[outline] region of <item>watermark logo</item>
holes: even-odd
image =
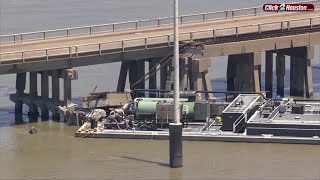
[[[299,3],[301,4],[264,4],[263,6],[263,10],[267,12],[286,12],[284,11],[291,12],[297,12],[310,11],[314,11],[315,8],[313,4],[303,4]]]

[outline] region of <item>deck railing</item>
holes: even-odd
[[[128,30],[136,30],[146,28],[162,27],[167,26],[173,24],[173,17],[164,17],[162,18],[158,18],[142,20],[131,21],[118,23],[106,24],[69,28],[41,31],[24,33],[20,33],[0,36],[0,44],[4,44],[21,42],[28,41],[39,40],[43,40],[55,38],[70,37],[84,35],[90,35],[108,32],[116,32]],[[197,14],[183,15],[179,17],[179,21],[180,25],[195,22],[204,22],[221,19],[230,19],[238,17],[249,16],[255,16],[267,13],[263,11],[262,6],[258,7],[254,7],[222,11],[202,13]],[[309,0],[307,1],[295,2],[298,3],[312,3],[316,5],[320,6],[320,0]]]

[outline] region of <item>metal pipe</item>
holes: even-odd
[[[169,140],[170,162],[170,166],[171,168],[175,168],[182,167],[182,130],[183,128],[181,123],[180,122],[180,102],[179,81],[179,45],[178,18],[178,0],[174,0],[174,57],[173,61],[174,73],[174,123],[170,123],[169,126],[169,136],[170,136]],[[182,17],[181,19],[181,24],[182,22]]]
[[[178,19],[178,0],[174,0],[174,67],[173,65],[174,69],[174,123],[180,123],[180,111],[179,104],[180,100],[179,87],[179,38]]]

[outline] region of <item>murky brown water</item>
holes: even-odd
[[[184,167],[179,169],[168,169],[168,141],[146,140],[123,140],[101,139],[73,138],[73,135],[77,128],[65,126],[59,123],[50,121],[39,123],[4,127],[0,128],[0,179],[7,179],[81,179],[193,179],[308,179],[320,179],[320,146],[308,145],[255,144],[245,143],[192,142],[184,142]],[[39,134],[28,135],[28,129],[31,125],[40,128]]]
[[[169,153],[168,141],[144,140],[120,140],[75,138],[74,133],[78,127],[70,127],[65,124],[51,121],[28,124],[28,118],[23,119],[26,124],[14,125],[14,106],[9,100],[9,94],[15,92],[15,75],[0,76],[0,179],[158,179],[188,179],[192,180],[201,179],[290,179],[320,179],[320,146],[302,145],[260,144],[237,143],[199,142],[184,142],[184,167],[177,169],[168,169]],[[46,1],[38,0],[0,0],[0,34],[7,34],[30,31],[96,24],[164,16],[171,16],[171,8],[172,0],[120,0],[110,0],[106,1],[100,0],[91,1],[77,0],[50,0]],[[82,96],[88,94],[97,83],[99,91],[114,89],[119,69],[119,64],[103,65],[78,68],[79,72],[79,80],[73,82],[73,94],[75,102]],[[181,14],[186,14],[246,7],[257,6],[270,1],[266,0],[227,0],[223,1],[215,0],[185,0],[180,2]],[[225,58],[217,58],[213,63],[211,74],[214,90],[225,90]],[[315,90],[319,92],[320,75],[319,70],[313,69],[315,84]],[[32,125],[41,130],[36,134],[31,135],[27,132]],[[319,46],[318,48],[314,63],[319,63]]]

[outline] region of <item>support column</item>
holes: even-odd
[[[235,84],[235,90],[238,91],[253,92],[260,91],[259,73],[258,68],[259,60],[258,56],[260,53],[255,54],[253,53],[249,53],[247,54],[240,54],[235,56],[237,63],[236,69]],[[255,60],[257,64],[256,66],[255,64]]]
[[[181,57],[180,60],[180,66],[179,64],[180,70],[180,79],[179,77],[180,81],[180,90],[185,91],[187,91],[188,83],[188,57]]]
[[[167,75],[165,87],[165,90],[169,90],[167,91],[173,90],[173,86],[174,74],[173,65],[174,61],[173,63],[172,58],[170,62],[168,62],[168,64]]]
[[[136,85],[136,87],[134,87],[133,86],[137,80],[137,63],[136,61],[132,61],[131,63],[130,61],[129,73],[129,77],[130,89],[134,89],[133,88],[137,89],[139,88],[135,88],[139,85]]]
[[[125,87],[126,83],[127,77],[129,66],[130,63],[126,61],[122,61],[121,66],[121,67],[118,80],[117,92],[124,92]]]
[[[49,86],[48,71],[43,71],[41,75],[41,96],[44,101],[47,101],[49,97]],[[47,105],[43,105],[41,108],[41,119],[44,120],[48,120],[49,118],[49,112],[47,107],[45,106]]]
[[[68,76],[64,76],[64,105],[66,106],[71,103],[72,93],[71,82],[71,80]]]
[[[254,90],[252,91],[257,92],[261,92],[261,82],[260,84],[261,80],[261,53],[259,52],[255,52],[251,55],[253,55],[253,74],[254,82],[253,80],[254,84]]]
[[[314,46],[308,46],[306,50],[307,50],[305,65],[305,85],[306,97],[309,98],[313,96],[313,81],[312,72],[311,59],[314,59]]]
[[[291,56],[290,65],[290,96],[297,96],[304,97],[304,81],[305,63],[305,59],[300,58],[295,56]]]
[[[16,92],[17,100],[15,102],[15,119],[17,124],[21,123],[23,119],[22,117],[23,113],[23,101],[19,100],[19,96],[20,98],[24,93],[26,82],[26,73],[17,73],[16,76]]]
[[[157,64],[156,60],[152,59],[150,59],[149,62],[149,89],[157,89],[157,74],[156,72]],[[156,97],[156,93],[152,92],[149,92],[149,97]]]
[[[208,69],[206,69],[203,73],[202,71],[202,75],[203,87],[204,91],[212,91],[211,80],[210,82],[210,77]],[[209,99],[213,99],[213,94],[211,93],[205,93],[206,98]]]
[[[166,83],[168,71],[167,68],[168,70],[168,63],[170,63],[169,61],[166,65],[164,61],[160,63],[161,68],[160,71],[160,88],[161,90],[165,90]]]
[[[273,52],[271,51],[266,51],[265,72],[265,90],[269,92],[266,93],[267,98],[272,98],[273,90]]]
[[[59,79],[59,75],[58,77],[59,70],[52,70],[52,97],[53,101],[59,101],[60,99],[60,92]],[[60,114],[56,111],[58,110],[54,110],[52,113],[52,119],[56,121],[60,121]]]
[[[235,56],[236,55],[229,55],[228,57],[227,74],[227,91],[234,91],[235,89],[235,80],[236,72],[237,62]]]
[[[277,84],[277,95],[281,95],[279,96],[284,97],[284,84],[285,68],[285,54],[284,56],[283,52],[278,52],[276,57],[276,68]]]
[[[33,102],[37,96],[37,72],[31,72],[29,73],[30,85],[30,90],[29,95],[30,93],[31,103],[29,105],[29,110],[28,115],[30,120],[32,121],[36,121],[38,117],[39,114],[37,105],[34,103]]]

